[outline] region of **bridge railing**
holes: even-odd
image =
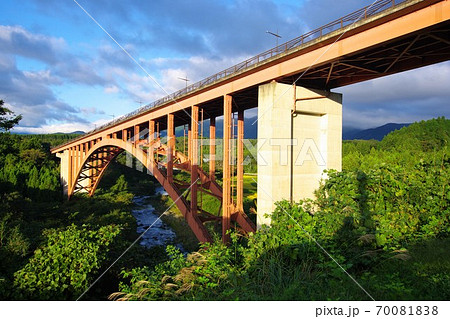
[[[84,134],[89,135],[113,126],[144,112],[167,103],[171,101],[175,101],[179,98],[187,95],[192,92],[210,85],[230,76],[238,74],[256,65],[266,61],[276,56],[287,53],[307,43],[326,35],[339,30],[344,31],[344,28],[358,21],[366,19],[385,10],[389,9],[401,3],[409,1],[410,0],[378,0],[371,5],[367,6],[309,32],[289,41],[257,55],[215,74],[164,97],[142,107],[132,112],[117,118]],[[76,140],[83,137],[78,137]]]

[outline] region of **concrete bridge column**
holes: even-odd
[[[292,201],[308,198],[313,198],[314,192],[319,186],[321,179],[326,177],[322,170],[329,169],[341,170],[342,154],[342,94],[304,88],[275,82],[259,86],[258,107],[258,156],[257,221],[258,229],[264,224],[270,225],[270,216],[265,218],[265,214],[271,214],[275,208],[275,202],[284,199]]]
[[[69,179],[72,173],[71,173],[70,169],[71,165],[70,160],[70,151],[71,150],[67,149],[64,151],[56,154],[57,157],[60,158],[60,181],[63,188],[63,192],[66,197],[68,194],[68,190],[70,181]]]

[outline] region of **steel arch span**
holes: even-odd
[[[191,164],[184,154],[176,151],[169,154],[169,147],[157,139],[150,143],[135,143],[116,138],[108,138],[97,142],[82,152],[75,151],[68,155],[66,159],[72,167],[76,168],[67,181],[67,193],[69,198],[80,192],[93,196],[104,173],[112,161],[123,152],[127,152],[143,164],[148,173],[152,174],[169,195],[182,214],[199,241],[204,242],[211,242],[212,238],[205,226],[204,222],[222,222],[222,216],[218,216],[205,211],[200,208],[193,196],[197,197],[195,189],[205,192],[222,201],[222,188],[198,167]],[[256,228],[251,220],[240,210],[236,210],[230,219],[235,222],[240,230],[246,232],[253,232]],[[196,178],[189,184],[177,181],[168,173],[167,166],[171,166],[190,173]]]

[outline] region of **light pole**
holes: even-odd
[[[177,78],[183,81],[185,81],[186,85],[186,89],[187,89],[187,85],[189,80],[187,77],[187,75],[185,78],[179,77]]]
[[[281,38],[282,38],[278,33],[278,29],[276,33],[270,31],[266,31],[266,33],[276,37],[276,45],[278,48],[278,39]]]

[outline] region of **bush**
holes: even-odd
[[[119,234],[121,230],[120,226],[112,225],[102,227],[97,230],[90,230],[87,226],[77,227],[73,225],[62,231],[50,230],[45,233],[47,243],[41,248],[36,250],[26,265],[14,274],[14,285],[21,293],[20,297],[28,299],[74,299],[86,290],[107,256],[108,247]]]

